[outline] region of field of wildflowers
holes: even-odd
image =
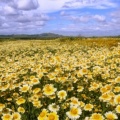
[[[120,120],[120,47],[119,43],[114,40],[104,40],[100,41],[100,40],[70,41],[66,41],[62,42],[58,40],[46,41],[10,41],[0,42],[0,120]]]

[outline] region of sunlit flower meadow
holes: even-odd
[[[120,47],[119,43],[114,46],[106,46],[103,41],[101,45],[97,44],[97,40],[93,42],[90,46],[86,43],[82,45],[80,41],[64,42],[55,40],[49,41],[39,41],[10,41],[0,42],[0,120],[120,120]]]

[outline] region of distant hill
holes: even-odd
[[[42,33],[40,34],[31,34],[33,35],[25,34],[19,34],[15,35],[17,34],[7,35],[0,35],[0,41],[9,40],[49,40],[59,38],[63,41],[67,39],[70,40],[80,39],[87,38],[85,37],[80,35],[76,36],[66,36],[53,33]],[[116,36],[102,36],[105,38],[120,38],[120,35]],[[93,36],[91,37],[87,37],[89,38],[96,38],[100,36]]]
[[[51,33],[43,33],[41,34],[37,34],[29,35],[25,34],[13,35],[15,34],[11,35],[0,35],[0,39],[53,39],[63,37],[65,36],[57,34]]]
[[[63,37],[63,35],[56,34],[52,33],[43,33],[38,35],[41,37]]]

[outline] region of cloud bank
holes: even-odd
[[[109,32],[107,33],[109,34],[113,33],[117,34],[113,31],[117,31],[119,35],[120,27],[120,12],[119,5],[120,7],[120,2],[119,0],[113,1],[115,0],[106,0],[102,1],[96,0],[8,0],[1,0],[0,3],[0,34],[38,34],[44,32],[57,32],[55,33],[66,34],[64,33],[70,34],[72,33],[77,35],[77,34],[81,33],[86,34],[100,34],[105,31]]]

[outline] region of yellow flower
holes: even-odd
[[[56,95],[54,94],[52,95],[50,95],[49,98],[51,99],[55,99]]]
[[[88,69],[86,68],[82,68],[81,71],[82,74],[87,74],[88,73]]]
[[[116,79],[115,77],[115,82],[118,83],[120,83],[120,77],[119,75]]]
[[[85,103],[81,101],[79,103],[80,107],[84,107],[85,105]]]
[[[77,77],[79,78],[83,76],[82,72],[80,71],[81,70],[77,71]]]
[[[27,85],[23,85],[20,89],[21,92],[27,92],[28,91],[30,87]]]
[[[39,88],[35,88],[35,90],[34,88],[32,92],[36,94],[40,92],[42,90]]]
[[[100,90],[100,92],[104,93],[108,92],[107,88],[106,87],[102,87]]]
[[[46,84],[43,89],[43,94],[47,95],[47,96],[55,94],[55,92],[57,89],[53,87],[53,84]]]
[[[101,100],[105,102],[107,102],[111,100],[112,96],[106,93],[102,94],[99,98]]]
[[[18,112],[23,113],[25,112],[25,109],[22,107],[18,107],[17,111],[18,109]]]
[[[13,97],[16,98],[18,98],[19,94],[15,92],[14,94],[13,92]]]
[[[100,85],[98,83],[94,82],[92,82],[90,86],[89,91],[92,91],[98,89]]]
[[[12,115],[8,114],[3,114],[2,119],[3,120],[12,120]]]
[[[119,94],[115,96],[114,101],[115,104],[120,104],[120,94]]]
[[[60,56],[56,55],[58,56],[54,56],[54,59],[58,62],[62,61],[61,60]]]
[[[46,109],[43,109],[41,113],[39,114],[38,119],[39,120],[45,120],[47,117],[47,113],[48,113]]]
[[[64,83],[67,81],[67,77],[60,77],[58,78],[59,82]]]
[[[7,101],[12,101],[12,98],[7,98]]]
[[[87,104],[84,106],[84,110],[87,111],[92,111],[93,107],[93,105],[91,104]]]
[[[49,61],[51,62],[48,62],[52,65],[56,64],[57,60],[56,62],[56,59],[52,58],[51,57]]]
[[[67,87],[67,91],[71,91],[75,88],[71,85]]]
[[[81,109],[76,107],[71,107],[70,111],[66,112],[66,115],[71,119],[78,119],[82,113]]]
[[[34,104],[32,105],[38,108],[40,108],[42,106],[41,102],[37,100],[38,101],[33,101],[32,103]]]
[[[30,102],[34,101],[38,101],[39,97],[37,94],[33,94],[35,95],[32,95],[29,99]]]
[[[1,90],[4,91],[6,91],[10,86],[10,84],[8,83],[4,85],[3,85]]]
[[[120,113],[120,105],[118,105],[115,110],[116,110],[117,113]]]
[[[60,109],[59,105],[57,105],[54,103],[50,104],[49,104],[48,108],[51,112],[55,112],[59,111],[59,107]]]
[[[96,72],[99,73],[101,72],[101,67],[99,66],[94,66],[93,68],[93,72],[96,73]]]
[[[30,76],[30,80],[34,79],[36,77],[34,76]]]
[[[114,113],[110,111],[105,113],[105,118],[106,116],[107,120],[113,120],[118,119],[117,115]]]
[[[97,113],[93,113],[91,117],[90,116],[90,120],[104,120],[104,118],[101,114]]]
[[[85,95],[87,94],[81,94],[81,95],[85,101],[87,99],[89,98]]]
[[[39,79],[38,78],[34,78],[32,79],[31,80],[31,85],[35,85],[40,83]]]
[[[54,112],[50,113],[49,112],[47,120],[59,120],[59,116]]]
[[[55,73],[50,73],[47,75],[50,80],[52,80],[56,79]]]
[[[78,92],[82,92],[84,88],[83,86],[78,86],[77,89]]]
[[[120,87],[118,86],[117,85],[114,89],[114,92],[120,92]]]
[[[11,112],[13,110],[9,108],[5,108],[2,110],[2,114],[7,114]]]
[[[44,74],[41,72],[40,73],[39,72],[37,76],[40,80],[42,78]]]
[[[63,99],[65,99],[67,96],[67,94],[65,90],[62,90],[57,93],[58,97],[58,98]]]
[[[5,104],[0,103],[0,111],[4,110],[2,109],[5,108]]]
[[[100,89],[100,92],[104,93],[109,92],[112,88],[112,86],[111,85],[107,85],[103,87]]]
[[[74,106],[79,106],[79,103],[78,98],[74,97],[71,98],[71,103],[70,104],[71,106],[76,105]]]
[[[19,99],[15,102],[19,105],[20,105],[24,103],[25,103],[26,100],[23,98],[17,98]]]
[[[21,120],[21,115],[17,112],[16,112],[12,114],[13,118],[13,120]]]

